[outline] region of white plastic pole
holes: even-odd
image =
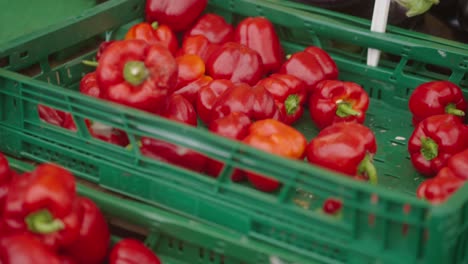
[[[380,32],[382,33],[386,31],[387,22],[388,20],[388,16],[390,5],[391,0],[375,0],[375,2],[372,19],[371,31],[376,32]],[[375,67],[378,65],[380,58],[381,51],[375,49],[369,48],[367,58],[367,65]]]

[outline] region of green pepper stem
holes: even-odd
[[[126,61],[123,71],[123,73],[125,81],[133,85],[133,86],[137,86],[141,84],[145,81],[149,74],[144,62],[140,61],[128,61],[127,63]]]
[[[82,59],[82,63],[85,65],[89,66],[96,67],[98,66],[98,62],[97,61],[83,60]]]
[[[338,103],[337,101],[337,106],[336,115],[340,117],[357,116],[361,115],[360,114],[360,112],[353,109],[351,104],[349,102],[343,101],[339,101]]]
[[[440,3],[439,2],[439,0],[395,0],[397,3],[407,9],[406,13],[407,17],[410,17],[422,14],[426,12],[430,9],[432,5]]]
[[[287,97],[284,103],[287,115],[291,115],[296,113],[298,110],[300,106],[300,99],[298,95],[296,94],[292,94]]]
[[[451,103],[445,107],[445,111],[447,114],[451,114],[457,116],[465,116],[465,112],[463,110],[457,109],[455,104]]]
[[[378,182],[377,170],[376,170],[375,166],[372,161],[372,155],[368,152],[365,157],[361,162],[358,167],[358,174],[361,175],[365,175],[369,178],[368,179],[371,184],[376,185]]]
[[[421,144],[421,153],[425,159],[429,161],[437,157],[438,155],[438,145],[433,139],[426,137],[422,137],[420,138]]]
[[[151,23],[151,27],[155,30],[159,27],[159,23],[157,21],[153,21],[155,22]]]
[[[59,219],[54,219],[51,213],[46,209],[40,210],[32,213],[27,216],[25,220],[29,230],[34,233],[45,234],[49,234],[64,229],[65,227],[64,223]]]

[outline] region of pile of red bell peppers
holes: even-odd
[[[213,133],[289,159],[306,160],[310,163],[348,176],[355,179],[377,184],[377,171],[373,164],[373,157],[377,151],[377,144],[373,131],[364,125],[369,104],[369,96],[359,84],[338,79],[339,71],[335,62],[327,52],[319,47],[310,46],[286,55],[273,23],[263,17],[245,17],[235,25],[220,15],[206,11],[207,0],[165,1],[147,0],[145,21],[132,26],[123,39],[102,42],[94,61],[85,63],[95,66],[96,70],[84,76],[80,84],[80,91],[87,95],[141,110],[191,126],[199,126],[200,121]],[[467,148],[466,127],[458,116],[464,116],[467,107],[459,87],[447,82],[436,82],[423,85],[415,91],[410,101],[410,110],[414,113],[413,123],[417,126],[408,146],[415,168],[424,175],[433,176],[447,166],[449,158]],[[143,155],[217,178],[223,169],[223,163],[192,150],[150,137],[140,137],[138,147]],[[282,185],[278,180],[259,173],[235,169],[231,176],[232,181],[248,180],[256,189],[267,192],[275,191]],[[129,141],[125,132],[90,120],[86,120],[91,136],[121,146],[127,146]],[[71,115],[41,106],[41,117],[46,121],[72,130],[76,129]],[[308,139],[293,126],[302,116],[306,108],[310,114],[310,120],[320,131],[316,137]],[[434,188],[423,187],[424,192],[435,192]],[[437,94],[439,105],[433,103]],[[435,194],[424,194],[425,199]]]
[[[110,229],[104,215],[96,204],[88,198],[79,196],[76,192],[76,185],[74,176],[67,170],[57,165],[45,163],[36,167],[34,171],[19,174],[11,169],[7,159],[0,152],[0,263],[5,264],[63,264],[138,263],[157,264],[161,263],[157,256],[141,242],[132,238],[124,238],[114,245],[110,245]],[[143,262],[137,260],[148,260]]]
[[[417,196],[435,204],[443,203],[449,196],[462,186],[468,178],[468,127],[464,122],[468,106],[460,87],[448,81],[431,81],[422,84],[415,88],[409,99],[409,108],[412,114],[413,124],[415,128],[408,142],[408,149],[412,163],[417,171],[422,175],[428,178],[420,184],[417,190]]]

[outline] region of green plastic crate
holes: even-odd
[[[295,256],[288,261],[306,263],[468,263],[468,234],[468,187],[461,188],[445,205],[434,207],[415,197],[414,191],[423,178],[414,171],[408,158],[406,142],[412,132],[411,117],[407,107],[408,96],[419,83],[436,79],[447,79],[460,85],[468,97],[468,45],[412,33],[400,29],[384,34],[370,32],[368,21],[311,9],[304,11],[279,5],[271,1],[221,0],[209,1],[209,10],[225,17],[229,22],[236,23],[246,16],[266,16],[274,23],[288,53],[300,50],[309,45],[318,45],[330,53],[340,67],[340,79],[354,81],[361,84],[372,98],[366,124],[375,132],[379,146],[375,161],[380,177],[379,186],[371,186],[298,161],[286,160],[211,134],[203,128],[188,127],[135,110],[84,96],[75,91],[82,74],[91,70],[80,63],[83,58],[92,58],[96,49],[72,56],[69,60],[51,65],[48,57],[91,39],[102,40],[106,35],[120,38],[130,22],[141,20],[144,0],[111,0],[35,35],[35,38],[18,39],[0,51],[0,58],[8,57],[12,63],[0,72],[0,150],[16,157],[37,161],[54,161],[72,170],[76,175],[106,188],[201,221],[228,228],[251,239],[279,247]],[[193,149],[228,164],[220,177],[215,179],[146,158],[135,147],[131,150],[107,144],[91,137],[84,124],[85,117],[127,131],[134,146],[138,136],[146,135]],[[229,174],[235,168],[257,171],[283,182],[282,190],[272,194],[261,193],[247,185],[229,182]],[[42,122],[36,113],[38,103],[72,113],[79,130],[75,133]],[[326,216],[320,212],[323,200],[329,197],[338,197],[345,200],[341,218]],[[374,69],[365,65],[367,47],[377,48],[384,52],[380,66]],[[296,126],[309,140],[318,132],[306,114]],[[10,59],[27,50],[30,56],[21,60]],[[33,79],[10,70],[37,74]]]
[[[259,243],[248,239],[242,235],[222,228],[206,225],[181,216],[133,200],[125,199],[98,189],[94,186],[78,182],[77,187],[78,194],[92,199],[99,207],[106,217],[110,227],[113,242],[129,237],[143,240],[160,258],[164,264],[264,264],[277,259],[276,253],[284,250]],[[29,171],[34,169],[34,165],[8,157],[11,167],[15,170],[21,172]]]

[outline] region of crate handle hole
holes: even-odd
[[[28,51],[24,51],[20,53],[19,56],[21,59],[24,59],[28,57],[29,56],[29,52]]]
[[[0,67],[6,67],[10,65],[10,60],[8,56],[6,57],[0,58]]]
[[[205,254],[204,253],[204,249],[203,248],[199,248],[199,256],[202,260],[203,259]]]

